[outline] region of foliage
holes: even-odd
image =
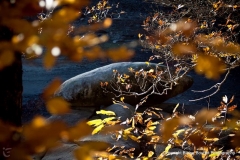
[[[173,147],[177,147],[187,152],[183,157],[187,159],[194,159],[190,151],[201,153],[202,159],[213,158],[224,158],[233,156],[221,153],[239,152],[239,113],[234,109],[238,106],[232,104],[234,97],[229,100],[225,95],[218,110],[207,109],[200,111],[195,115],[182,114],[177,105],[173,111],[172,115],[168,117],[162,115],[159,108],[149,108],[142,112],[137,112],[137,108],[146,101],[148,96],[152,94],[166,94],[179,79],[194,68],[199,74],[204,74],[209,78],[218,79],[220,74],[239,65],[239,45],[236,40],[239,23],[237,18],[233,16],[232,12],[239,12],[239,4],[229,4],[222,1],[217,2],[187,1],[172,1],[172,11],[168,13],[162,12],[156,13],[151,17],[147,17],[143,25],[148,35],[139,34],[140,41],[145,48],[153,51],[154,55],[150,57],[149,61],[158,60],[167,67],[163,69],[155,68],[146,71],[142,70],[138,71],[129,68],[136,83],[129,81],[130,76],[114,70],[114,83],[103,82],[99,85],[107,92],[106,86],[112,85],[112,88],[117,88],[116,96],[120,97],[120,101],[124,103],[124,95],[129,94],[133,95],[148,94],[137,106],[133,117],[121,123],[113,112],[102,110],[96,113],[112,116],[107,118],[88,121],[82,121],[71,127],[61,121],[48,122],[45,118],[39,116],[34,118],[30,123],[18,128],[0,121],[0,148],[12,144],[11,159],[31,159],[31,155],[41,153],[60,145],[61,141],[76,143],[80,146],[74,153],[77,159],[91,159],[95,157],[109,159],[140,158],[147,159],[156,158],[161,159],[167,157]],[[13,1],[0,1],[0,25],[13,29],[14,35],[10,41],[4,41],[0,43],[0,70],[12,64],[14,58],[13,53],[17,51],[22,53],[27,58],[39,56],[43,56],[44,68],[49,69],[53,67],[58,56],[65,56],[74,61],[79,61],[85,57],[91,60],[98,58],[109,58],[113,60],[125,60],[132,56],[133,52],[124,47],[104,51],[97,45],[108,40],[106,35],[98,37],[93,32],[99,29],[111,26],[112,20],[106,17],[110,8],[108,1],[102,0],[94,7],[85,8],[89,1],[81,1],[57,0],[50,4],[43,1],[30,1],[24,0],[20,3]],[[101,142],[91,142],[81,145],[75,141],[90,134],[101,132],[115,132],[115,139],[130,139],[141,144],[143,152],[138,155],[134,155],[134,148],[126,149],[114,146],[110,148],[108,144]],[[51,114],[63,114],[69,112],[69,103],[60,98],[51,98],[62,82],[58,79],[54,79],[44,91],[43,97]],[[84,13],[90,17],[89,21],[91,25],[82,26],[78,28],[73,28],[70,23]],[[28,16],[32,16],[38,13],[44,8],[51,12],[45,16],[39,16],[39,19],[30,22],[22,18]],[[226,131],[226,136],[230,138],[229,147],[216,145],[223,138],[222,134]],[[157,156],[151,147],[159,144],[166,144],[165,150]],[[132,93],[131,88],[135,86],[140,87],[142,93]],[[218,16],[226,18],[215,27]],[[165,88],[160,91],[156,89],[156,85],[160,85]],[[159,124],[161,134],[157,133]],[[43,52],[42,46],[46,48],[46,52]],[[110,152],[95,152],[104,150]],[[200,5],[203,9],[197,9]],[[146,61],[146,65],[151,64]],[[123,125],[128,126],[123,129]]]
[[[142,153],[134,154],[134,148],[125,149],[125,148],[114,146],[107,151],[113,152],[126,158],[132,158],[136,157],[144,159],[168,159],[171,157],[171,153],[175,153],[170,149],[179,148],[183,150],[183,153],[179,152],[176,156],[176,160],[185,157],[184,159],[194,159],[197,155],[203,159],[214,158],[233,158],[239,151],[238,136],[239,138],[239,120],[240,116],[239,111],[235,110],[237,105],[230,105],[235,100],[233,96],[228,102],[228,98],[225,95],[222,99],[221,106],[216,109],[211,109],[207,108],[200,111],[193,115],[184,114],[184,106],[180,109],[178,103],[170,116],[163,115],[160,108],[151,107],[142,112],[136,112],[132,118],[120,123],[126,127],[116,130],[114,136],[116,140],[123,139],[125,140],[130,139],[140,144]],[[155,148],[159,145],[166,145],[165,150],[158,155],[150,148]],[[89,124],[95,124],[95,121],[99,121],[102,125],[102,120],[97,120],[88,121]],[[230,139],[227,143],[223,139]],[[97,124],[95,129],[99,128]],[[107,126],[105,123],[102,127]]]

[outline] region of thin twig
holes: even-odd
[[[227,72],[224,78],[221,82],[216,84],[208,89],[200,91],[191,90],[194,92],[205,92],[211,90],[213,88],[217,88],[216,91],[211,94],[208,95],[197,99],[191,100],[188,101],[197,101],[208,98],[216,94],[220,89],[222,85],[226,80],[230,72],[230,70],[227,70]]]

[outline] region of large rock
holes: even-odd
[[[158,68],[158,70],[164,70],[165,67],[151,62],[148,66],[145,62],[122,62],[120,63],[115,63],[95,69],[91,71],[78,75],[64,82],[61,86],[59,90],[54,96],[60,96],[72,103],[72,108],[77,109],[87,108],[91,108],[98,109],[102,105],[107,106],[112,104],[112,100],[115,96],[111,93],[104,93],[100,85],[101,82],[110,82],[113,78],[113,70],[117,70],[118,72],[122,74],[124,73],[130,75],[130,80],[137,82],[132,74],[132,76],[128,69],[131,67],[135,70],[139,70],[142,69],[148,71],[152,69]],[[149,96],[147,102],[143,105],[148,105],[159,104],[170,98],[171,98],[185,91],[190,88],[193,83],[192,78],[188,76],[184,76],[178,81],[177,85],[173,86],[172,90],[168,90],[167,94],[161,95],[162,96],[157,95],[153,95]],[[140,96],[125,96],[124,102],[129,104],[134,105],[138,104],[142,98],[147,95]],[[140,93],[143,91],[137,86],[132,86],[131,91]],[[160,86],[158,86],[158,91],[164,89]]]

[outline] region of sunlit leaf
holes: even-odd
[[[115,117],[110,117],[106,118],[102,121],[106,123],[115,119],[117,118]]]
[[[180,133],[187,131],[185,129],[181,129],[174,132],[176,133],[173,133],[173,136],[174,138],[178,138],[179,134],[182,134]]]
[[[62,98],[58,97],[54,98],[53,98],[47,101],[46,106],[47,104],[47,108],[49,112],[49,113],[54,114],[64,114],[69,112],[70,110],[70,105],[67,101]]]
[[[93,135],[99,132],[104,126],[104,124],[101,124],[95,128],[92,132],[92,136]]]
[[[101,119],[97,119],[89,121],[86,123],[89,125],[97,126],[101,124],[102,122],[103,124],[103,120]]]
[[[133,141],[140,142],[140,140],[135,136],[131,134],[128,134],[128,137],[132,139]]]
[[[149,151],[148,153],[148,157],[151,158],[154,154],[154,152],[153,151]]]
[[[96,111],[96,114],[111,115],[116,116],[116,115],[113,111],[101,110],[100,111]]]
[[[210,153],[212,154],[208,155],[210,156],[208,157],[215,158],[219,157],[222,153],[222,151],[214,151]]]
[[[122,103],[124,101],[124,97],[121,97],[120,100]]]

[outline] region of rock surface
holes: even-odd
[[[143,69],[148,71],[152,68],[156,68],[156,64],[152,63],[148,65],[144,62],[123,62],[119,63],[115,63],[101,67],[74,77],[64,82],[61,86],[59,91],[54,95],[62,97],[68,101],[72,103],[72,109],[91,108],[98,108],[102,105],[107,106],[112,104],[112,100],[115,96],[111,93],[104,93],[100,85],[101,82],[109,82],[113,77],[113,69],[117,70],[118,72],[122,74],[124,73],[129,74],[128,68],[132,67],[134,70],[138,70]],[[185,91],[190,88],[193,83],[192,78],[188,76],[184,76],[179,80],[177,85],[175,86],[165,94],[160,96],[158,95],[150,95],[147,101],[144,105],[160,104],[168,99],[173,97]],[[129,104],[134,105],[138,104],[142,98],[147,95],[141,96],[125,96],[124,102]],[[142,92],[139,87],[132,87],[131,90],[140,93]],[[159,66],[160,70],[163,70],[163,66]],[[158,88],[160,91],[164,88]]]

